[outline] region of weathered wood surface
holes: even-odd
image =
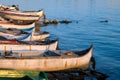
[[[51,55],[47,53],[48,56],[44,55],[46,53],[43,53],[41,57],[37,56],[35,57],[35,53],[33,58],[33,56],[29,57],[31,56],[27,57],[24,57],[22,53],[22,56],[15,58],[1,58],[0,61],[0,69],[4,69],[19,70],[28,70],[43,71],[56,71],[68,69],[74,68],[78,68],[82,70],[84,70],[88,69],[92,55],[93,48],[92,46],[89,50],[89,52],[87,48],[87,52],[82,55],[79,56],[78,52],[77,55],[76,54],[75,56],[73,52],[72,54],[74,55],[67,55],[68,54],[64,53],[64,50],[62,53],[62,49],[60,52],[59,49],[57,54],[58,54],[60,55],[49,56]],[[36,54],[37,55],[41,55],[41,52],[40,54]],[[56,52],[54,53],[55,54],[56,54]],[[82,51],[81,53],[83,53]]]
[[[12,42],[12,41],[7,41],[6,43],[4,40],[2,43],[0,43],[0,51],[5,51],[6,50],[6,51],[11,51],[11,50],[44,50],[45,51],[45,50],[56,50],[58,45],[58,40],[56,40],[50,43],[45,44],[47,43],[35,42],[34,41],[29,43],[19,43],[15,41]],[[9,43],[9,42],[11,42]],[[1,41],[0,41],[1,42]],[[10,44],[11,43],[11,44]]]
[[[28,25],[24,25],[20,24],[22,25],[17,25],[13,23],[11,23],[8,21],[0,21],[0,27],[3,28],[11,28],[22,29],[31,28],[35,26],[35,23],[27,24]]]
[[[31,20],[35,21],[33,20],[39,20],[43,15],[44,17],[44,11],[42,10],[38,11],[0,11],[0,15],[4,18],[12,20],[17,20],[26,21],[24,20],[28,21],[26,20],[31,21],[29,20],[33,21]]]

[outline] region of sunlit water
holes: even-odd
[[[0,4],[9,5],[15,4],[19,5],[20,9],[23,10],[35,10],[44,9],[47,17],[47,19],[52,19],[63,20],[67,19],[72,21],[72,23],[68,24],[60,24],[60,23],[57,25],[50,25],[46,27],[43,27],[40,29],[48,31],[50,32],[52,37],[58,37],[59,39],[59,46],[61,49],[70,50],[79,50],[87,48],[92,42],[94,45],[94,52],[93,54],[97,62],[96,69],[110,76],[106,79],[109,80],[119,80],[120,72],[120,0],[33,0],[29,1],[25,0],[1,0],[0,3]],[[102,22],[99,21],[105,21],[103,20],[108,20],[108,23]]]

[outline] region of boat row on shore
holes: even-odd
[[[44,15],[45,18],[45,12],[44,14],[43,10],[37,11],[29,11],[11,10],[0,10],[0,16],[5,19],[1,21],[0,22],[0,69],[17,70],[26,70],[45,71],[47,72],[52,71],[56,71],[69,69],[74,68],[78,68],[82,70],[85,70],[89,68],[90,62],[92,55],[93,49],[93,45],[86,49],[81,51],[72,51],[58,50],[58,39],[54,40],[51,40],[45,39],[50,36],[50,33],[45,31],[44,32],[38,31],[34,31],[36,30],[35,21],[40,20],[41,20]],[[22,23],[24,22],[27,22],[27,24]],[[18,22],[17,23],[17,24],[14,23]],[[33,23],[30,23],[31,22]]]
[[[0,14],[1,18],[4,18],[2,19],[7,20],[13,22],[15,24],[28,24],[32,23],[37,20],[41,20],[45,19],[45,14],[43,10],[43,9],[36,11],[24,11],[17,9],[19,10],[16,10],[16,6],[12,6],[12,7],[13,8],[15,9],[10,9],[12,8],[10,7],[5,8],[7,7],[6,6],[2,6],[1,4],[0,9]]]
[[[42,71],[47,71],[45,72],[53,71],[57,71],[69,69],[74,68],[78,68],[82,70],[84,70],[88,69],[90,62],[91,56],[92,58],[93,45],[91,45],[91,47],[87,49],[80,51],[72,51],[56,50],[43,52],[37,51],[15,51],[3,53],[1,51],[0,64],[0,69],[15,70],[25,70]]]
[[[6,20],[4,20],[0,21],[0,38],[1,50],[7,50],[5,51],[14,50],[44,50],[44,51],[48,49],[49,50],[56,50],[56,49],[58,45],[58,40],[46,40],[46,38],[50,36],[50,33],[45,31],[37,31],[36,33],[35,29],[36,29],[35,25],[35,21],[39,20],[40,18],[44,16],[44,12],[43,10],[35,11],[26,11],[14,10],[10,10],[6,9],[8,10],[0,10],[0,16]],[[33,22],[29,24],[15,24],[14,21],[17,21],[18,23],[23,21],[29,21],[27,20],[32,21],[33,21]]]
[[[36,29],[33,27],[32,28],[26,29],[21,29],[21,30],[9,28],[8,29],[4,28],[1,28],[0,31],[0,36],[1,34],[4,38],[9,39],[13,39],[20,40],[21,39],[23,41],[35,41],[39,40],[39,41],[43,40],[51,35],[49,34],[51,33],[44,31],[37,32],[33,31]]]

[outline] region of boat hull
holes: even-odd
[[[0,21],[0,27],[3,28],[10,28],[23,29],[31,28],[35,26],[35,23],[30,24],[26,25],[16,25],[16,24],[5,21]]]
[[[48,34],[44,34],[36,35],[33,34],[32,39],[32,41],[36,41],[41,40],[39,41],[43,40],[47,39],[46,38],[50,36],[49,32]]]
[[[92,55],[92,53],[93,49],[91,48],[86,54],[78,57],[76,56],[77,57],[73,56],[75,57],[71,56],[66,56],[58,57],[60,56],[45,57],[44,56],[39,58],[33,58],[29,57],[29,59],[25,58],[20,58],[20,59],[18,58],[14,59],[16,58],[12,59],[13,58],[7,59],[0,59],[0,69],[4,69],[19,70],[28,70],[43,71],[49,72],[52,71],[57,71],[70,69],[75,68],[79,68],[81,70],[85,70],[89,68],[90,62]],[[33,52],[33,53],[30,54],[30,55],[34,53],[35,54],[31,56],[39,55],[42,53],[38,54],[37,54]],[[24,55],[26,54],[21,54]]]
[[[43,10],[42,10],[38,12],[36,11],[37,12],[33,11],[35,12],[31,11],[32,12],[28,11],[22,11],[24,12],[20,11],[0,11],[0,15],[4,18],[12,20],[16,20],[25,21],[29,21],[27,20],[31,21],[29,20],[33,21],[37,20],[44,15],[44,14]]]
[[[55,42],[47,44],[37,44],[39,45],[35,44],[37,45],[23,44],[0,44],[0,51],[5,51],[18,50],[31,50],[29,51],[34,50],[44,50],[42,51],[49,50],[56,50],[58,45],[58,41],[55,41]]]
[[[47,59],[24,59],[18,60],[20,59],[16,60],[10,59],[1,60],[0,58],[0,65],[3,65],[1,66],[0,67],[0,69],[4,69],[17,70],[32,70],[39,71],[37,70],[42,71],[56,71],[69,69],[74,68],[78,68],[82,70],[83,70],[87,69],[89,65],[89,60],[87,63],[87,61],[83,63],[83,60],[79,59],[80,58],[75,58],[61,59],[62,58],[58,59],[60,58],[50,59],[51,58]],[[76,64],[78,63],[80,63],[80,64]],[[77,63],[76,62],[77,60]]]
[[[26,38],[21,41],[40,41],[44,40],[48,37],[51,35],[47,32],[48,33],[44,33],[44,32],[39,34],[39,31],[37,34],[34,32],[33,31],[32,36],[30,35]],[[1,35],[5,38],[11,40],[12,39],[16,39],[21,38],[29,34],[26,34],[14,35],[1,32],[0,31],[0,35]]]

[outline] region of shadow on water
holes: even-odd
[[[39,76],[35,76],[38,78],[32,78],[32,76],[29,76],[25,75],[24,77],[20,78],[7,78],[3,77],[3,79],[1,76],[0,80],[106,80],[107,77],[108,79],[108,75],[103,73],[96,70],[96,62],[93,56],[91,59],[90,66],[88,70],[82,71],[78,69],[72,69],[61,71],[47,72],[41,72],[37,75]]]

